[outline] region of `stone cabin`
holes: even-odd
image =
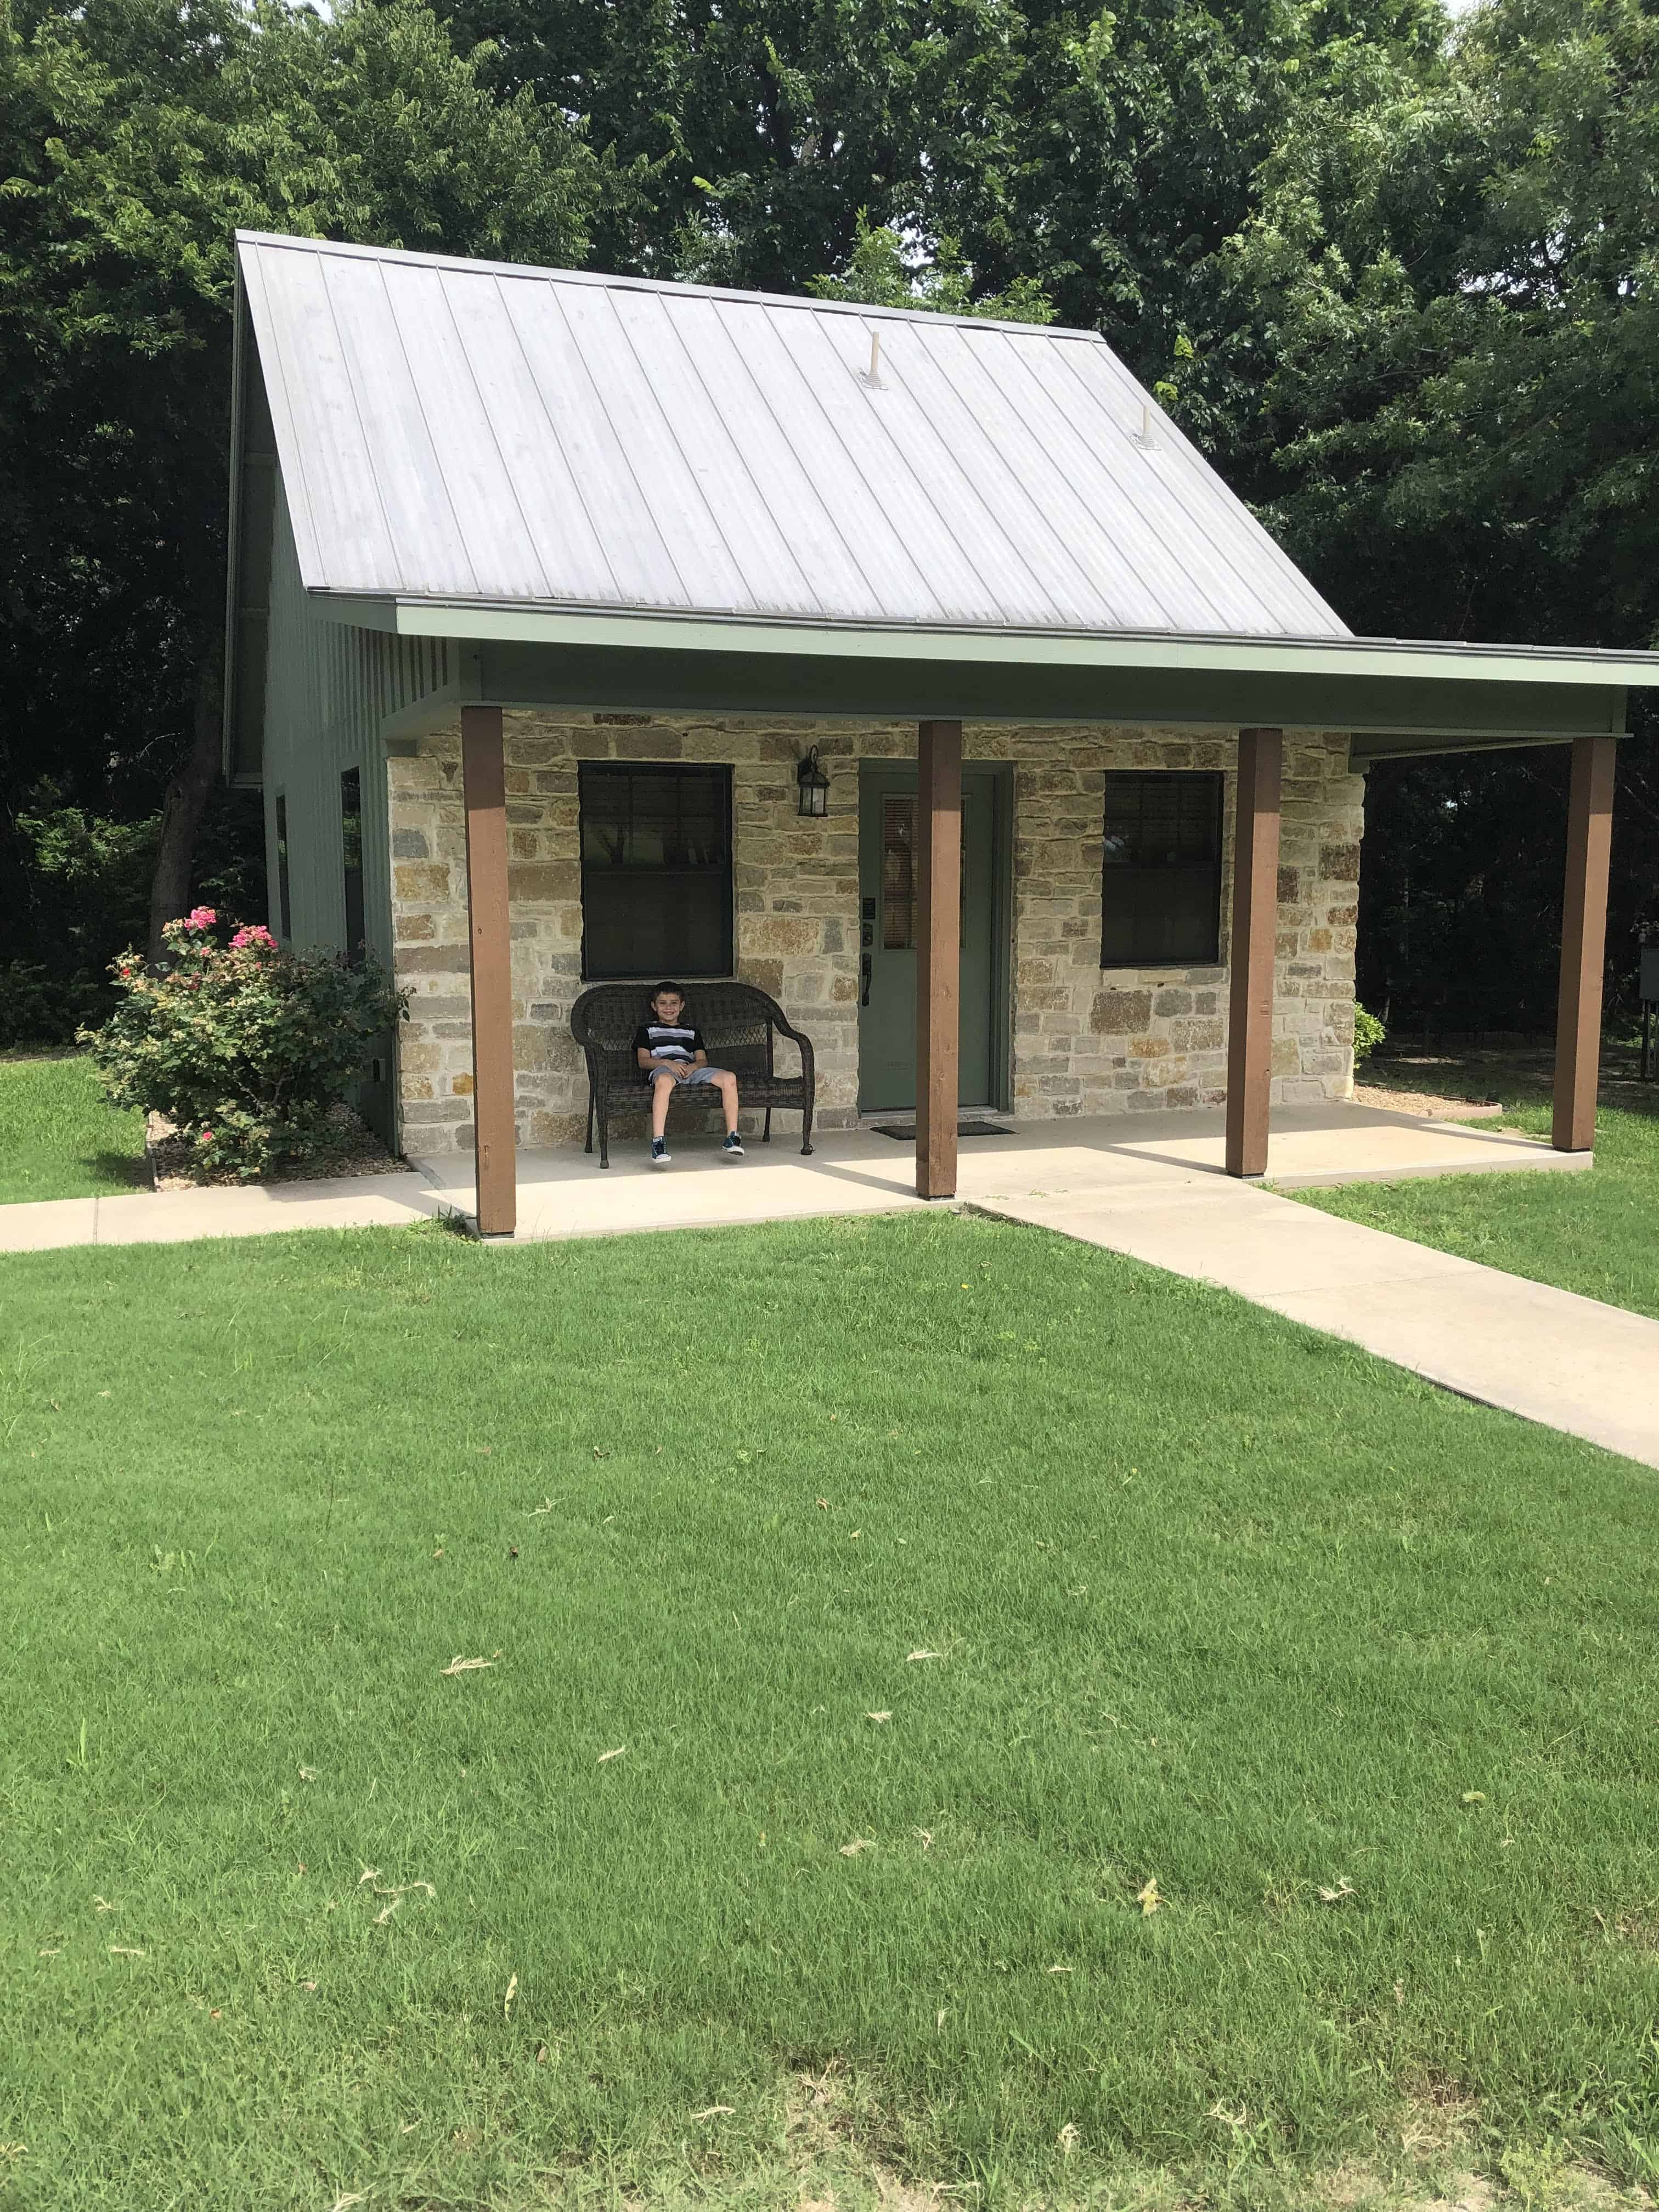
[[[629,979],[739,977],[763,987],[815,1043],[821,1129],[954,1099],[1026,1120],[1228,1106],[1230,1165],[1260,1173],[1269,1104],[1348,1095],[1364,770],[1377,758],[1457,747],[1573,741],[1607,772],[1633,670],[1602,657],[1356,639],[1097,335],[240,234],[226,727],[228,774],[265,793],[273,926],[284,940],[374,955],[409,993],[409,1021],[372,1070],[364,1103],[403,1151],[480,1153],[580,1142],[587,1092],[568,1018],[586,982]]]

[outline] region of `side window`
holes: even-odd
[[[343,772],[340,778],[343,835],[343,887],[347,958],[351,966],[362,966],[366,955],[362,865],[361,771],[355,768]]]
[[[1106,778],[1101,965],[1104,967],[1195,966],[1218,963],[1220,955],[1222,818],[1224,779],[1219,772],[1108,772]]]
[[[278,901],[278,927],[280,938],[285,945],[291,941],[292,927],[287,802],[286,794],[277,793],[275,805],[276,848]]]

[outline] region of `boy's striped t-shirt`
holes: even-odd
[[[635,1051],[644,1049],[654,1058],[665,1060],[691,1060],[705,1048],[700,1031],[691,1025],[664,1024],[654,1020],[641,1026],[635,1034]]]

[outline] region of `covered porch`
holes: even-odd
[[[1595,682],[1563,698],[1559,669],[1527,669],[1522,654],[1501,654],[1510,666],[1467,685],[1458,703],[1464,727],[1404,738],[1364,731],[1352,740],[1355,766],[1393,752],[1547,738],[1514,710],[1516,674],[1529,677],[1573,732],[1553,1144],[1382,1114],[1337,1101],[1272,1108],[1276,968],[1280,956],[1280,820],[1285,726],[1249,726],[1237,732],[1229,921],[1224,946],[1225,1103],[1199,1112],[1065,1118],[961,1141],[963,722],[932,718],[916,724],[915,1133],[908,1145],[863,1128],[820,1136],[817,1159],[750,1145],[750,1192],[724,1190],[730,1170],[682,1140],[672,1217],[682,1223],[787,1218],[938,1200],[991,1199],[1027,1158],[1036,1177],[1063,1172],[1079,1190],[1112,1189],[1133,1182],[1148,1163],[1163,1171],[1297,1185],[1511,1168],[1589,1165],[1594,1139],[1615,737],[1624,693]],[[652,1225],[661,1200],[623,1196],[616,1171],[599,1177],[586,1154],[520,1150],[510,870],[511,818],[501,706],[463,704],[459,710],[472,1073],[472,1173],[459,1175],[455,1156],[430,1161],[431,1178],[483,1237],[546,1236]],[[1408,710],[1408,684],[1422,672],[1407,665],[1391,687],[1364,671],[1332,686],[1352,708]],[[1418,647],[1422,658],[1449,659],[1443,648]]]

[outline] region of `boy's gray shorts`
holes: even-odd
[[[727,1071],[711,1066],[692,1068],[684,1079],[690,1085],[711,1084]],[[664,1068],[643,1071],[647,1085],[653,1085]]]

